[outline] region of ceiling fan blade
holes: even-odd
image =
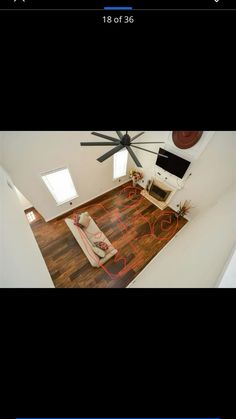
[[[142,132],[138,134],[133,137],[132,136],[131,143],[133,141],[145,133],[146,132]]]
[[[81,142],[80,145],[83,146],[112,146],[119,145],[120,143],[118,139],[116,143],[108,142]]]
[[[159,153],[154,152],[140,147],[133,145],[131,146],[141,150],[149,152],[153,154],[154,154],[158,155]]]
[[[116,131],[117,134],[121,141],[123,139],[123,135],[121,131]]]
[[[103,162],[104,161],[110,157],[112,156],[123,148],[125,147],[123,145],[119,145],[117,146],[103,155],[97,159],[99,162]]]
[[[107,135],[98,133],[96,132],[91,132],[91,134],[105,139],[109,140],[113,142],[117,142],[118,140],[117,138],[111,137]]]
[[[142,167],[141,163],[140,162],[134,153],[130,146],[128,146],[126,147],[130,155],[134,161],[137,166],[138,167]]]
[[[147,152],[160,156],[167,158],[169,157],[164,155],[163,154],[154,152],[140,147],[132,145],[132,147],[134,147]]]
[[[159,156],[166,158],[170,158],[169,157],[160,153],[158,153],[158,157]]]
[[[162,144],[160,143],[164,144],[164,142],[137,142],[134,144]]]

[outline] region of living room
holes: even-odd
[[[1,253],[3,272],[1,287],[67,287],[80,288],[190,287],[209,288],[221,286],[226,281],[225,274],[234,253],[236,230],[234,219],[236,204],[236,172],[234,159],[236,148],[236,131],[185,131],[105,132],[94,133],[87,131],[42,132],[38,131],[0,132],[1,194],[1,224],[4,240]],[[93,243],[85,246],[85,230],[74,224],[74,215],[88,213],[90,229],[96,237],[96,243],[106,247],[97,251]],[[58,201],[50,185],[56,174],[59,191],[63,197],[62,184],[69,185],[63,193],[71,189],[71,195]],[[104,135],[113,139],[114,146],[121,149],[103,161],[96,160],[113,149]],[[104,254],[109,249],[109,258]],[[85,143],[96,143],[85,147]],[[107,143],[104,147],[99,142]],[[131,148],[129,140],[133,139]]]

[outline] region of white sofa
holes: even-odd
[[[65,221],[68,227],[74,236],[92,266],[98,268],[112,258],[118,251],[114,248],[110,242],[102,232],[94,221],[90,215],[90,221],[88,227],[82,229],[74,224],[73,220],[69,218],[66,218]],[[97,241],[102,241],[106,243],[109,247],[106,253],[105,257],[101,258],[96,255],[93,250],[93,246],[92,242],[96,242]]]

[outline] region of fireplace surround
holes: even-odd
[[[168,205],[173,195],[175,194],[176,190],[169,187],[170,186],[163,182],[161,182],[155,178],[152,178],[148,183],[147,189],[142,191],[141,194],[147,199],[162,210],[166,208]]]
[[[159,186],[156,185],[153,181],[149,190],[149,194],[155,198],[159,201],[163,202],[166,201],[171,192],[170,190],[165,190]]]

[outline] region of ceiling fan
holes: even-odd
[[[128,130],[124,135],[121,131],[116,131],[118,138],[115,138],[110,136],[95,132],[91,132],[91,134],[110,141],[111,142],[81,142],[80,145],[83,146],[110,146],[115,147],[97,159],[101,163],[109,158],[124,148],[126,148],[132,158],[137,166],[138,167],[143,167],[131,148],[132,147],[154,154],[159,155],[163,157],[168,158],[168,157],[160,153],[157,153],[153,151],[148,150],[141,147],[137,146],[137,144],[158,144],[164,142],[136,142],[133,144],[135,140],[144,134],[144,131],[132,137],[128,134]]]

